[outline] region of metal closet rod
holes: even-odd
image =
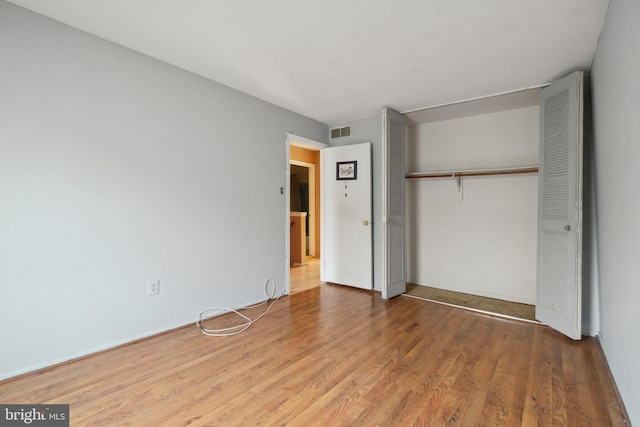
[[[468,170],[452,171],[445,171],[423,172],[407,174],[404,178],[409,179],[436,178],[481,176],[502,175],[523,174],[534,173],[538,172],[538,166],[527,166],[525,167],[493,169]]]

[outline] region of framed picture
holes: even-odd
[[[357,161],[346,161],[344,162],[336,162],[336,180],[357,180]]]

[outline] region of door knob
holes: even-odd
[[[565,225],[564,228],[564,230],[568,232],[569,231],[571,231],[571,226],[569,225]]]
[[[364,222],[363,220],[363,225],[368,226],[369,225],[369,221],[365,220]]]

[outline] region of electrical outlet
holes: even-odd
[[[150,281],[147,283],[148,289],[148,296],[151,296],[159,294],[160,290],[160,284],[159,280],[154,280],[156,281]]]

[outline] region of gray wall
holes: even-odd
[[[382,115],[373,117],[331,124],[330,128],[346,126],[351,126],[351,136],[332,140],[328,143],[332,146],[340,146],[368,142],[372,144],[372,163],[373,197],[372,201],[373,205],[373,272],[374,290],[382,291],[382,201],[381,197],[382,193]]]
[[[596,221],[598,248],[601,319],[601,341],[610,366],[629,413],[632,424],[640,426],[640,341],[636,327],[640,318],[638,307],[640,299],[640,229],[638,223],[640,200],[638,188],[637,165],[640,158],[640,110],[638,102],[640,98],[640,25],[640,3],[636,0],[611,0],[592,67],[593,104],[594,108],[594,150],[596,182]]]
[[[285,199],[279,188],[285,186],[285,132],[326,142],[329,127],[150,58],[0,1],[0,266],[0,319],[3,347],[0,357],[0,379],[195,321],[200,311],[215,306],[238,307],[264,299],[263,284],[270,277],[281,287],[285,277]],[[160,279],[160,295],[147,297],[146,281]]]

